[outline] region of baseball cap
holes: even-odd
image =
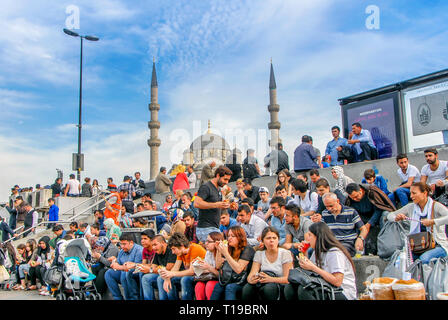
[[[264,192],[269,194],[269,191],[267,187],[260,187],[259,189],[259,193],[260,193]]]

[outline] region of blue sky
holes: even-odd
[[[80,34],[95,34],[102,39],[97,42],[85,42],[83,77],[83,151],[86,155],[86,171],[82,175],[98,178],[103,185],[109,175],[120,181],[124,175],[140,170],[146,179],[149,175],[148,122],[151,118],[148,109],[152,58],[156,59],[158,76],[161,130],[160,164],[168,166],[181,160],[181,154],[173,155],[173,146],[186,149],[193,138],[193,120],[200,120],[205,132],[208,119],[212,119],[212,130],[223,131],[227,128],[265,130],[269,121],[268,106],[269,61],[272,56],[278,90],[279,116],[282,126],[280,135],[291,158],[300,136],[307,133],[314,137],[315,145],[323,151],[330,136],[329,127],[341,124],[338,98],[446,68],[448,5],[445,1],[425,1],[272,0],[260,1],[252,0],[128,1],[122,0],[72,1],[47,1],[3,0],[0,5],[0,115],[2,125],[0,129],[0,201],[7,199],[11,185],[51,184],[58,168],[63,169],[66,177],[71,171],[71,154],[77,150],[77,137],[79,74],[79,40],[62,33],[67,18],[66,7],[74,5],[80,8]],[[366,7],[373,4],[380,8],[380,30],[369,30],[365,27]],[[172,134],[177,129],[186,131],[191,135],[180,142],[174,140]],[[260,162],[265,154],[257,154]],[[244,150],[251,145],[238,147]]]

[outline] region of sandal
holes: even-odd
[[[28,290],[37,290],[37,286],[36,285],[32,285],[28,287]]]

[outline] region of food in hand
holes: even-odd
[[[223,245],[228,246],[228,241],[227,240],[223,240],[222,243]]]
[[[299,260],[301,260],[305,259],[305,257],[304,253],[300,252],[299,253]]]

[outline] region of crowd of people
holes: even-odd
[[[161,168],[156,184],[159,191],[167,192],[164,203],[155,202],[149,193],[138,194],[139,189],[128,175],[121,186],[113,188],[112,178],[108,184],[112,196],[105,201],[105,209],[95,211],[95,224],[73,223],[67,231],[57,224],[51,227],[56,237],[18,247],[16,263],[18,282],[16,289],[36,289],[36,278],[42,283],[42,273],[46,265],[51,263],[51,250],[57,248],[60,239],[86,238],[92,249],[92,271],[96,275],[95,284],[99,292],[104,294],[108,289],[115,300],[194,300],[280,300],[308,300],[319,299],[315,292],[305,287],[289,281],[289,272],[295,268],[312,271],[335,288],[340,288],[335,298],[352,300],[357,298],[354,257],[377,253],[377,237],[386,221],[411,220],[410,234],[430,230],[434,233],[435,247],[420,255],[414,253],[414,257],[427,264],[432,258],[447,257],[448,243],[445,227],[448,223],[448,209],[436,200],[447,194],[448,176],[447,161],[439,160],[437,150],[431,147],[423,152],[427,163],[421,170],[410,164],[405,153],[397,156],[397,174],[402,183],[394,189],[387,185],[387,173],[380,174],[368,168],[364,173],[364,180],[356,182],[345,174],[339,155],[362,161],[375,159],[377,153],[370,134],[355,122],[349,139],[339,138],[339,127],[332,128],[334,140],[329,143],[325,154],[330,162],[332,178],[328,179],[320,176],[316,152],[310,136],[302,136],[302,144],[296,149],[293,174],[285,167],[271,168],[277,176],[275,187],[271,193],[267,187],[253,185],[252,180],[261,174],[251,151],[245,164],[249,176],[239,174],[225,165],[217,167],[215,162],[207,165],[201,174],[199,190],[194,194],[184,190],[185,186],[196,185],[196,176],[192,177],[192,167],[176,167],[174,187],[166,176],[166,168]],[[161,211],[161,215],[149,219],[133,218],[133,214],[147,210]],[[140,242],[128,232],[123,232],[123,228],[143,228]],[[48,294],[52,289],[43,285],[42,294]],[[234,179],[237,188],[233,191],[228,184]],[[28,288],[24,281],[26,273],[30,282]],[[68,196],[73,195],[69,186],[65,189]],[[136,206],[134,199],[141,197],[141,202]],[[27,212],[24,221],[32,219]]]

